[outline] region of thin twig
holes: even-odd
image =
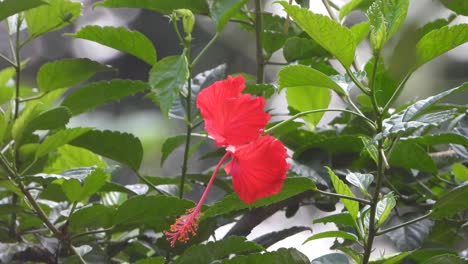
[[[265,67],[264,61],[263,48],[261,35],[263,30],[262,4],[262,0],[255,0],[255,27],[256,49],[256,62],[257,68],[256,66],[257,72],[256,76],[257,78],[257,84],[262,84],[264,81],[264,65]]]
[[[420,221],[430,217],[432,213],[432,211],[429,211],[428,213],[424,215],[409,221],[386,229],[381,230],[377,232],[376,231],[376,236],[379,236],[384,234],[395,230],[412,224]]]
[[[370,205],[371,203],[372,202],[368,200],[355,197],[348,196],[335,193],[333,193],[316,189],[314,191],[327,196],[336,197],[342,199],[352,200],[355,201],[359,202],[363,204]]]

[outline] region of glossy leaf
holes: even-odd
[[[5,0],[0,2],[0,21],[1,21],[8,17],[23,11],[25,11],[42,5],[47,4],[47,2],[40,0],[24,0],[20,1],[16,0]]]
[[[49,136],[40,144],[37,150],[35,155],[36,159],[37,159],[50,152],[66,144],[91,130],[90,128],[72,128],[70,129],[61,130],[56,133]]]
[[[123,98],[143,91],[150,88],[148,84],[140,81],[122,80],[115,79],[110,81],[104,81],[96,82],[81,88],[75,91],[65,98],[61,104],[69,109],[74,116],[91,110],[97,107],[110,102],[119,100]]]
[[[385,66],[383,60],[379,60],[376,69],[375,78],[373,79],[369,77],[369,87],[373,87],[375,90],[375,95],[378,103],[382,106],[386,104],[390,99],[394,93],[398,85],[397,81],[392,75],[389,70]],[[374,76],[373,75],[374,65],[376,60],[373,58],[365,65],[365,69],[367,76]]]
[[[418,36],[417,35],[417,40],[420,40],[423,36],[427,34],[433,30],[436,30],[449,25],[453,20],[457,18],[457,14],[451,14],[450,16],[444,19],[444,18],[437,19],[430,22],[419,28],[417,32]]]
[[[161,153],[162,153],[161,157],[161,161],[160,165],[162,166],[167,158],[174,150],[185,142],[186,138],[186,136],[184,135],[179,135],[177,136],[171,137],[165,140],[163,144],[162,145]]]
[[[311,261],[311,264],[332,264],[330,263],[337,264],[349,264],[349,261],[346,255],[339,253],[330,253],[332,254],[327,254]]]
[[[350,29],[355,39],[356,45],[357,46],[364,40],[365,40],[368,35],[369,35],[370,29],[370,24],[368,21],[364,21],[364,22],[359,23],[352,26]]]
[[[382,226],[385,222],[389,216],[391,212],[396,205],[396,200],[393,194],[391,192],[387,194],[377,203],[376,212],[377,226]]]
[[[66,26],[72,22],[81,15],[82,7],[82,3],[69,0],[47,0],[48,5],[43,5],[39,7],[29,10],[25,12],[25,17],[28,27],[28,31],[31,36],[36,37],[50,31],[57,30],[62,28]]]
[[[316,219],[313,220],[314,225],[315,224],[320,223],[325,223],[323,224],[329,223],[333,223],[337,225],[348,226],[352,227],[353,225],[354,227],[354,223],[353,219],[349,213],[337,213],[339,214],[335,214]]]
[[[284,2],[278,2],[283,6],[285,10],[304,31],[308,34],[321,46],[332,54],[342,63],[344,67],[348,67],[353,63],[356,47],[355,40],[353,35],[350,30],[342,26],[328,17],[319,14],[315,14],[306,9],[303,9],[296,6],[291,6]]]
[[[95,154],[88,150],[82,148],[76,147],[69,145],[65,145],[58,148],[56,154],[49,156],[48,166],[44,170],[45,173],[57,173],[74,168],[81,167],[94,167],[103,168],[107,167],[106,162],[99,156]]]
[[[274,94],[276,89],[274,85],[270,84],[246,84],[246,88],[242,91],[244,94],[246,93],[258,96],[262,96],[263,98],[268,99]]]
[[[367,12],[370,24],[370,37],[372,46],[375,51],[380,51],[388,40],[398,31],[405,21],[409,4],[409,0],[376,0],[369,8]]]
[[[352,241],[356,241],[358,240],[357,236],[351,233],[346,232],[342,231],[327,231],[321,233],[315,234],[306,239],[303,243],[304,244],[310,241],[323,238],[341,238]]]
[[[280,264],[309,264],[310,262],[308,258],[304,254],[297,250],[293,248],[285,249],[286,248],[281,248],[276,251],[263,253],[257,253],[251,254],[244,256],[238,256],[231,259],[225,260],[220,263],[225,264],[255,264],[259,263]]]
[[[468,198],[468,184],[464,184],[457,187],[452,190],[437,200],[432,209],[433,211],[432,217],[436,219],[440,219],[444,217],[449,217],[459,212],[468,208],[468,203],[465,202]]]
[[[458,180],[463,181],[468,181],[468,168],[462,164],[460,163],[454,163],[452,166],[452,173]]]
[[[326,167],[326,168],[331,179],[333,185],[335,189],[336,193],[352,197],[356,197],[354,195],[346,184],[341,180],[336,175],[329,167]],[[356,201],[344,199],[340,199],[343,204],[350,214],[353,219],[356,221],[359,210],[359,203]]]
[[[161,60],[154,65],[149,74],[149,83],[151,87],[151,94],[148,95],[152,100],[160,106],[161,110],[167,118],[169,110],[170,110],[177,98],[188,77],[188,63],[185,56],[173,56],[167,57]]]
[[[351,184],[357,187],[358,187],[361,192],[362,193],[368,196],[370,196],[367,190],[372,183],[374,178],[372,174],[367,174],[355,173],[351,172],[346,175],[346,180]]]
[[[142,8],[160,12],[165,13],[169,13],[177,9],[190,9],[192,12],[197,13],[208,14],[209,12],[208,6],[206,0],[179,0],[175,1],[159,0],[105,0],[95,4],[95,6],[99,6],[111,8]]]
[[[415,223],[402,227],[392,231],[385,234],[385,236],[389,237],[395,245],[400,251],[410,251],[421,247],[430,232],[433,225],[432,221],[428,219],[424,219]],[[392,226],[406,222],[411,220],[421,215],[413,213],[409,213],[400,217],[395,216],[391,217],[389,221],[388,226]]]
[[[143,156],[143,148],[140,140],[131,134],[105,130],[106,131],[91,130],[72,139],[68,144],[78,147],[82,147],[102,156],[112,159],[128,166],[132,169],[136,171],[139,169]]]
[[[243,237],[232,236],[215,242],[209,242],[206,244],[195,245],[187,249],[179,258],[175,260],[174,264],[199,264],[210,263],[224,259],[228,257],[232,254],[241,255],[256,252],[262,251],[263,247],[260,246],[253,242],[247,240]]]
[[[108,69],[107,67],[89,59],[64,59],[46,63],[41,66],[37,75],[37,82],[38,86],[42,92],[50,91],[61,88],[67,88],[78,84],[89,79],[90,78],[99,71]]]
[[[416,46],[417,61],[415,67],[423,66],[422,65],[452,49],[467,42],[468,42],[468,24],[460,24],[458,25],[450,26],[446,26],[436,30],[431,31],[420,39]]]
[[[100,189],[105,183],[109,176],[104,170],[100,169],[96,169],[89,174],[85,176],[81,183],[79,180],[73,178],[71,179],[66,179],[62,178],[54,181],[54,183],[59,184],[70,202],[74,202],[85,201],[92,195],[99,191]]]
[[[301,37],[295,36],[287,39],[284,44],[283,49],[283,55],[286,60],[290,62],[303,59],[307,59],[313,57],[328,57],[329,53],[320,46],[312,39]]]
[[[212,18],[217,26],[217,32],[221,32],[231,17],[233,17],[240,9],[243,5],[247,3],[248,0],[213,0],[210,6],[210,14]]]
[[[115,214],[115,210],[113,208],[109,207],[99,204],[94,204],[90,206],[80,209],[73,214],[70,218],[70,228],[73,230],[77,230],[91,228],[107,228],[111,226],[113,221],[113,215]]]
[[[404,252],[391,255],[387,255],[383,257],[376,260],[370,261],[371,264],[396,264],[400,263],[406,258],[411,255],[414,251],[407,251],[409,252]]]
[[[373,2],[373,0],[352,0],[348,2],[340,9],[339,18],[341,20],[346,16],[352,11],[356,9],[360,9],[367,10],[367,9]]]
[[[435,163],[426,151],[421,147],[416,144],[407,142],[400,142],[395,146],[391,156],[388,160],[390,164],[394,166],[401,167],[409,169],[415,169],[430,173],[436,173],[438,169]]]
[[[449,9],[461,15],[468,16],[468,2],[463,0],[441,0],[439,1]]]
[[[265,248],[267,248],[277,243],[278,242],[287,238],[301,232],[308,231],[312,232],[312,230],[310,227],[302,226],[293,226],[293,227],[274,232],[271,232],[260,236],[254,239],[254,243],[255,242]]]
[[[144,61],[150,65],[153,65],[156,61],[157,56],[156,51],[151,41],[143,34],[137,31],[132,31],[122,27],[113,27],[107,26],[103,27],[90,25],[82,28],[74,34],[66,35],[75,38],[89,40],[121,51],[132,55]]]
[[[436,134],[420,136],[415,136],[403,138],[401,140],[405,142],[410,142],[428,146],[446,144],[456,144],[464,146],[468,146],[468,138],[462,135],[457,134],[453,133],[439,133],[441,134]]]

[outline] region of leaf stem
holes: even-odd
[[[256,55],[257,75],[256,73],[257,80],[257,84],[260,84],[264,82],[264,65],[265,67],[264,61],[262,40],[261,36],[263,29],[262,6],[261,0],[255,0],[255,27],[256,49]]]
[[[1,53],[0,54],[0,58],[4,59],[4,60],[12,66],[14,67],[16,66],[15,62],[14,62],[8,58],[8,57]]]
[[[422,216],[416,218],[407,222],[402,223],[398,225],[376,232],[376,236],[379,236],[384,234],[395,230],[412,224],[420,221],[430,217],[432,215],[432,211],[429,211],[428,213]]]
[[[370,95],[370,90],[366,87],[359,81],[351,70],[347,67],[345,67],[346,72],[353,82],[364,94],[369,95]]]
[[[269,128],[264,131],[264,133],[270,133],[276,129],[300,117],[310,114],[324,112],[344,112],[352,114],[362,118],[369,122],[371,123],[369,124],[374,124],[374,122],[368,118],[363,115],[353,111],[344,109],[335,109],[331,108],[329,109],[323,109],[313,110],[301,112]]]
[[[404,87],[406,83],[411,76],[413,72],[408,72],[410,73],[407,73],[395,91],[392,96],[383,108],[382,113],[386,113],[399,96],[403,90]]]
[[[374,109],[376,109],[380,114],[380,110],[376,95],[375,85],[377,66],[378,68],[378,64],[380,57],[381,56],[377,53],[374,57],[375,57],[372,74],[371,79],[369,84],[371,93],[371,99]]]
[[[193,68],[198,63],[200,59],[207,51],[215,42],[219,37],[220,36],[220,32],[216,32],[216,33],[206,45],[195,58],[192,62],[190,66],[190,68]]]
[[[140,180],[142,181],[154,190],[160,194],[166,194],[160,190],[152,183],[144,177],[142,175],[141,176],[139,172],[135,171],[135,173]]]
[[[50,92],[45,92],[39,95],[26,98],[21,99],[20,97],[20,101],[19,99],[20,103],[26,102],[39,99],[43,97],[49,93]]]
[[[335,197],[343,199],[351,200],[356,201],[363,204],[370,205],[371,203],[372,202],[368,200],[355,197],[348,196],[334,193],[320,190],[318,189],[314,190],[314,191],[327,196]]]
[[[77,234],[73,236],[71,236],[70,240],[73,240],[78,238],[84,236],[95,234],[102,233],[106,233],[112,230],[114,228],[112,227],[110,228],[95,230],[93,230]]]

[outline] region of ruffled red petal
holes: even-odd
[[[270,115],[264,112],[265,100],[261,97],[253,97],[248,94],[241,95],[241,91],[245,88],[243,76],[239,76],[235,78],[230,77],[226,80],[218,82],[200,92],[197,98],[197,106],[200,110],[205,122],[205,129],[211,137],[213,137],[217,146],[226,146],[230,145],[237,146],[247,143],[257,138],[270,119]]]
[[[287,155],[286,150],[282,142],[268,135],[260,137],[248,144],[238,147],[232,154],[232,159],[225,167],[225,171],[232,176],[233,186],[242,201],[248,203],[252,203],[259,199],[270,195],[277,194],[283,185],[289,165],[286,161]]]

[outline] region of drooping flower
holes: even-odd
[[[201,214],[201,209],[218,171],[226,160],[231,156],[231,160],[225,167],[225,171],[232,176],[233,187],[241,200],[247,203],[252,203],[261,198],[278,193],[284,182],[289,165],[286,161],[287,155],[284,145],[273,137],[268,135],[261,135],[270,117],[263,109],[266,101],[261,97],[254,97],[240,92],[245,88],[243,76],[239,76],[235,78],[229,76],[227,80],[216,82],[211,86],[200,92],[197,98],[197,105],[205,121],[205,128],[209,135],[213,137],[216,145],[226,148],[226,153],[217,165],[209,181],[203,194],[198,203],[194,208],[187,210],[186,214],[178,218],[168,231],[163,231],[173,248],[177,240],[183,243],[188,241],[190,235],[195,236]]]
[[[270,118],[269,114],[263,111],[265,104],[265,99],[261,97],[253,97],[249,94],[240,94],[245,87],[244,83],[244,79],[241,75],[234,78],[229,76],[227,80],[219,81],[201,91],[197,97],[196,103],[205,121],[205,128],[209,135],[214,138],[216,145],[225,147],[229,145],[238,146],[249,142],[257,138],[260,134]]]
[[[282,143],[271,136],[262,136],[255,140],[249,143],[236,148],[231,155],[231,161],[225,167],[226,173],[232,176],[233,187],[241,200],[247,203],[252,203],[261,198],[272,195],[277,194],[283,185],[289,165],[286,161],[287,155],[286,150]]]

